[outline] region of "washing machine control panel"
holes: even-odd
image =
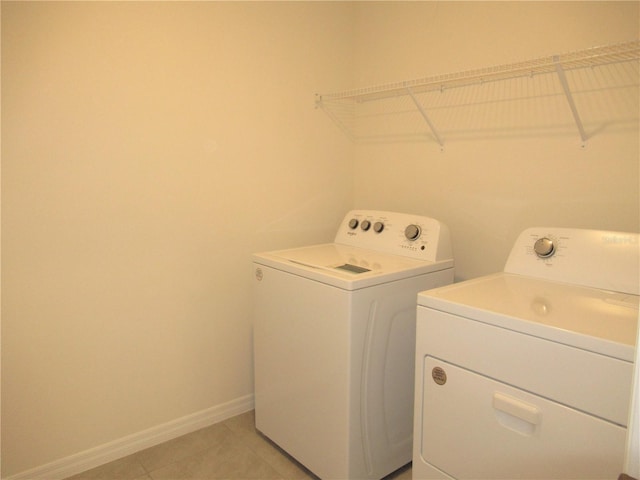
[[[404,232],[406,239],[412,241],[416,240],[420,237],[421,233],[421,229],[419,225],[414,224],[410,224],[405,228]],[[351,230],[356,230],[359,226],[361,230],[367,232],[371,227],[371,221],[367,220],[363,220],[361,223],[357,218],[353,218],[349,220],[348,225]],[[376,221],[373,226],[373,231],[376,233],[380,233],[384,230],[385,226],[384,221]]]
[[[428,217],[393,212],[365,210],[355,210],[348,213],[341,224],[335,239],[335,243],[343,244],[432,261],[436,261],[453,258],[448,228],[438,220]]]

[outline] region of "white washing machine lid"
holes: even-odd
[[[423,292],[418,295],[418,305],[538,337],[627,361],[633,361],[638,323],[639,296],[561,283],[520,275],[502,272]]]
[[[453,268],[453,260],[431,261],[419,260],[403,256],[383,253],[377,251],[334,243],[329,243],[298,248],[253,254],[253,259],[255,263],[271,267],[347,290],[355,290],[428,273]]]

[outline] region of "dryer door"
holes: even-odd
[[[622,427],[507,385],[440,360],[427,356],[424,362],[421,439],[421,453],[425,461],[439,470],[457,479],[592,479],[615,478],[622,470],[626,430]]]

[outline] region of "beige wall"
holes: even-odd
[[[589,123],[590,139],[583,149],[569,119],[553,119],[561,128],[518,128],[516,133],[487,128],[475,135],[444,129],[444,152],[432,140],[352,145],[321,110],[313,109],[313,94],[482,67],[638,38],[638,3],[479,2],[137,3],[2,3],[2,475],[10,476],[141,431],[252,394],[250,286],[250,252],[330,240],[343,211],[353,206],[415,212],[446,221],[452,230],[459,280],[501,269],[513,239],[522,228],[535,224],[639,230],[638,117],[633,130]]]
[[[324,88],[336,89],[352,82],[352,5],[340,3],[92,2],[2,3],[2,478],[203,410],[252,394],[251,293],[251,252],[333,239],[336,226],[352,203],[352,147],[319,110],[314,109],[314,93]]]
[[[583,148],[564,95],[543,98],[544,88],[559,91],[556,77],[486,85],[446,92],[454,108],[426,108],[444,141],[443,152],[431,137],[424,121],[415,126],[428,137],[426,141],[364,143],[357,146],[355,161],[355,206],[415,212],[437,218],[451,226],[458,281],[501,270],[514,240],[523,228],[541,225],[636,231],[640,228],[638,104],[638,67],[634,70],[621,72],[623,81],[636,81],[632,89],[599,91],[602,75],[611,75],[611,70],[596,70],[583,77],[567,77],[582,90],[593,90],[588,95],[576,96],[589,138]],[[361,87],[491,67],[640,38],[639,2],[383,2],[361,4],[357,9],[355,86]],[[539,95],[531,100],[514,102],[493,101]],[[459,108],[460,104],[475,104],[475,108]],[[408,102],[406,108],[416,110]]]

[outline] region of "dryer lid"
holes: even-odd
[[[633,362],[640,296],[574,285],[507,273],[498,273],[423,292],[418,295],[418,304],[427,307],[493,325]]]

